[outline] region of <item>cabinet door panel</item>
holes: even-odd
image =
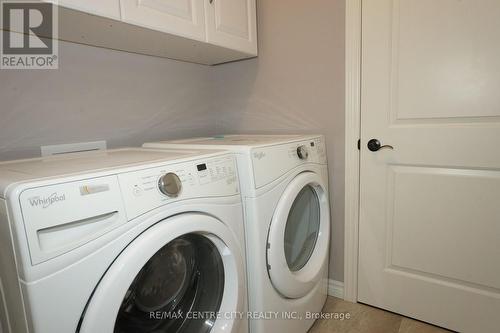
[[[256,12],[256,4],[255,0],[213,0],[211,4],[208,0],[205,2],[207,17],[207,42],[226,47],[247,53],[257,55],[257,50]]]
[[[205,40],[205,28],[203,0],[121,0],[121,12],[123,21],[156,30],[203,41]]]

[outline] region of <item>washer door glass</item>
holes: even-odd
[[[140,333],[144,332],[185,333],[195,332],[200,333],[210,332],[216,318],[216,314],[220,307],[224,288],[224,271],[222,259],[216,246],[207,238],[198,234],[188,234],[175,239],[162,248],[148,261],[137,275],[127,291],[119,310],[114,329],[114,333]]]
[[[284,238],[284,248],[286,261],[289,268],[292,272],[298,271],[306,265],[314,250],[318,236],[320,225],[320,204],[316,192],[310,185],[306,185],[298,194],[294,201],[290,210],[286,224]]]

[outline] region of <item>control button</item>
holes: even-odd
[[[308,158],[308,151],[305,145],[304,145],[297,147],[297,154],[299,158],[299,159],[304,160]]]
[[[137,185],[135,185],[133,189],[133,194],[136,196],[140,196],[142,193],[142,189]]]
[[[178,176],[174,173],[168,173],[159,178],[158,187],[161,192],[169,197],[177,197],[181,191],[182,187],[182,185],[181,181]]]

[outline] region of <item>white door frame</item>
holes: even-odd
[[[345,111],[345,230],[344,253],[344,299],[353,302],[357,302],[358,258],[359,205],[360,179],[360,150],[358,150],[358,141],[360,137],[361,103],[361,36],[362,0],[347,0],[346,4],[345,29]]]

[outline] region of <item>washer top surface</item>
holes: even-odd
[[[11,184],[24,181],[61,176],[126,167],[141,165],[158,162],[166,162],[191,158],[209,156],[222,151],[215,150],[179,149],[169,149],[159,150],[140,148],[124,148],[110,150],[64,154],[44,157],[12,161],[0,162],[0,197],[5,197],[6,188]]]

